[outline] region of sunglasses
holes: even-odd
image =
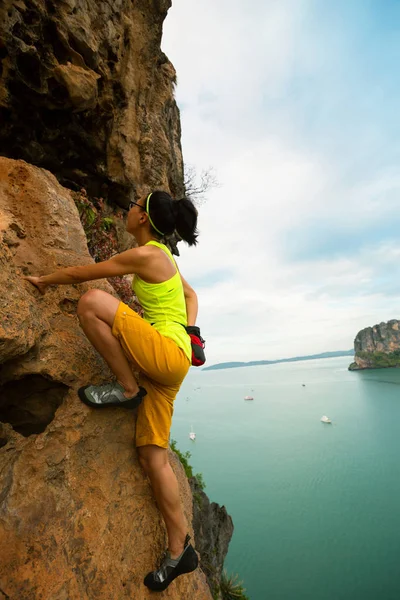
[[[145,209],[143,206],[136,202],[132,201],[129,203],[128,210],[129,210],[135,205],[142,209],[142,210],[146,210]]]

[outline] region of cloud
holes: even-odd
[[[212,270],[208,269],[203,275],[191,280],[191,285],[195,287],[196,289],[208,287],[212,287],[218,283],[226,281],[232,278],[233,274],[230,269],[216,269]]]
[[[400,180],[397,170],[400,150],[397,113],[398,85],[393,83],[393,70],[400,48],[389,14],[375,26],[377,16],[373,5],[356,2],[357,9],[342,1],[329,8],[322,0],[254,1],[250,9],[241,2],[203,0],[201,7],[193,0],[175,0],[164,26],[163,48],[175,65],[178,75],[177,101],[181,108],[184,160],[199,170],[213,166],[222,186],[211,191],[199,214],[199,247],[181,249],[180,268],[185,277],[198,291],[200,306],[198,322],[207,340],[208,363],[230,360],[256,360],[350,348],[358,329],[399,316],[397,306],[400,276],[399,204]]]

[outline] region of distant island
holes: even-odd
[[[400,368],[400,320],[393,319],[387,322],[382,322],[371,327],[368,327],[358,332],[354,342],[355,354],[354,362],[350,364],[349,370],[377,369],[393,367]]]
[[[214,370],[234,368],[242,367],[257,366],[281,363],[303,361],[308,360],[329,358],[354,355],[354,350],[343,351],[327,352],[319,354],[274,360],[267,360],[244,362],[229,362],[219,363],[203,368],[202,371],[210,370]]]

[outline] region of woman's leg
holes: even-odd
[[[191,537],[187,533],[187,526],[180,500],[178,482],[168,460],[167,449],[154,445],[147,445],[138,447],[140,461],[150,480],[154,494],[166,525],[168,536],[168,552],[163,558],[162,562],[157,569],[148,573],[144,579],[144,584],[151,590],[160,592],[166,589],[173,580],[183,574],[193,572],[198,566],[198,557],[193,547],[189,542]]]
[[[138,453],[141,464],[150,480],[153,491],[166,525],[169,543],[169,551],[172,558],[176,558],[183,552],[185,539],[187,532],[187,527],[180,500],[178,483],[175,475],[169,463],[168,458],[167,449],[152,445],[138,447]]]
[[[105,360],[121,385],[125,389],[124,396],[129,398],[137,394],[139,389],[128,360],[119,341],[112,333],[113,321],[119,305],[119,300],[104,291],[92,289],[85,293],[79,300],[77,312],[80,323],[88,339]]]

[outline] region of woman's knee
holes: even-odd
[[[166,449],[153,445],[138,447],[138,454],[140,463],[142,467],[147,474],[157,471],[165,466],[168,462],[168,458],[167,449]]]
[[[78,303],[77,308],[77,313],[78,317],[82,316],[89,311],[94,309],[96,305],[100,299],[101,295],[105,293],[102,290],[92,289],[84,293],[81,297]]]
[[[93,289],[88,291],[83,295],[78,303],[77,312],[80,322],[86,316],[93,316],[99,318],[111,327],[113,326],[114,319],[120,303],[120,300],[114,297],[108,293],[98,289]]]
[[[145,472],[147,475],[148,470],[147,463],[146,459],[138,452],[138,454],[139,462],[142,468]]]

